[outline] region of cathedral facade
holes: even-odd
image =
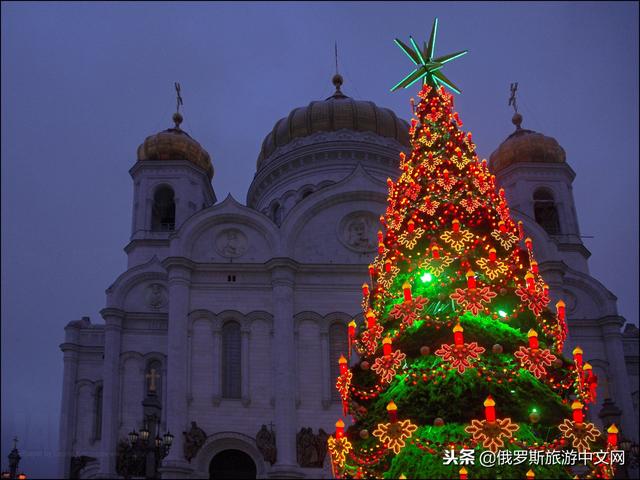
[[[339,356],[347,351],[347,323],[362,320],[360,287],[368,278],[367,267],[376,254],[379,217],[386,207],[387,177],[398,177],[398,153],[409,150],[408,125],[390,110],[345,96],[341,91],[342,77],[335,75],[333,96],[294,110],[278,122],[264,140],[245,206],[229,196],[218,202],[212,186],[213,168],[208,152],[181,128],[181,114],[174,115],[175,126],[144,139],[130,173],[133,180],[132,233],[127,247],[128,267],[107,290],[102,323],[84,317],[65,326],[63,394],[60,428],[60,477],[103,478],[161,475],[165,478],[330,478],[325,441],[341,414],[341,403],[334,386]],[[523,221],[553,299],[566,301],[570,334],[567,349],[580,345],[600,380],[597,406],[589,412],[594,422],[604,398],[612,398],[622,411],[622,431],[637,441],[638,381],[638,330],[617,314],[616,297],[588,273],[588,252],[581,241],[571,189],[574,173],[566,161],[564,151],[554,139],[522,128],[522,118],[515,116],[516,129],[491,156],[490,165],[507,194],[512,214]],[[142,437],[157,448],[132,452]]]

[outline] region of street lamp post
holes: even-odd
[[[152,441],[152,433],[148,428],[146,423],[139,433],[134,429],[127,436],[127,441],[121,442],[118,473],[127,478],[134,476],[139,476],[147,478],[158,478],[158,469],[161,460],[165,458],[168,454],[174,437],[168,430],[164,435],[160,436],[160,422],[158,419],[155,430],[156,434]]]
[[[23,473],[17,473],[21,457],[17,448],[18,439],[14,436],[13,443],[14,441],[13,448],[7,457],[9,461],[9,471],[4,471],[0,474],[0,478],[5,479],[11,479],[26,480],[27,476]]]

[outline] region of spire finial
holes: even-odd
[[[335,65],[335,73],[332,79],[332,82],[336,89],[336,90],[333,96],[342,97],[345,95],[341,91],[341,86],[343,83],[343,77],[339,74],[338,67],[338,57],[337,40],[334,45]]]
[[[174,87],[176,91],[176,111],[172,117],[175,124],[175,128],[178,130],[180,129],[180,125],[184,119],[180,113],[180,106],[184,104],[181,95],[181,87],[178,82],[174,82]]]
[[[516,126],[516,130],[521,129],[521,125],[523,117],[518,111],[517,106],[516,94],[518,87],[518,81],[510,84],[510,90],[511,94],[508,103],[509,106],[513,106],[514,112],[512,119],[512,123]]]

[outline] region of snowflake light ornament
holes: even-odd
[[[590,449],[590,443],[594,442],[600,435],[600,433],[593,423],[584,423],[583,413],[582,411],[583,405],[578,401],[574,401],[571,407],[573,411],[573,420],[565,419],[558,427],[565,438],[571,440],[573,446],[579,451],[584,451]]]
[[[536,378],[540,378],[546,375],[546,367],[551,366],[556,359],[556,356],[551,353],[548,349],[533,349],[522,346],[513,354],[521,363],[522,367],[530,371]]]
[[[397,420],[397,407],[392,400],[387,407],[390,419],[390,423],[382,423],[378,424],[376,430],[373,431],[373,435],[378,438],[391,450],[397,455],[405,445],[405,439],[407,439],[418,429],[409,419],[401,421]]]
[[[490,303],[491,299],[497,296],[496,292],[491,291],[489,287],[486,286],[481,288],[468,288],[466,289],[456,288],[455,292],[450,295],[450,298],[457,302],[462,307],[466,310],[471,312],[475,315],[477,315],[479,311],[484,310],[485,306],[482,303]]]
[[[466,243],[473,239],[474,235],[468,230],[464,229],[460,229],[459,221],[455,218],[452,223],[452,231],[446,231],[439,237],[448,244],[450,244],[459,254],[464,248]]]
[[[333,462],[341,467],[344,466],[346,459],[346,455],[352,450],[352,446],[348,439],[344,435],[344,423],[341,419],[336,422],[336,437],[330,436],[327,441],[327,446]]]
[[[432,153],[428,152],[427,156],[421,164],[429,173],[433,173],[438,166],[442,164],[442,158],[439,156],[433,157]]]
[[[505,226],[503,221],[499,221],[499,230],[494,230],[491,232],[491,236],[498,241],[505,250],[509,250],[518,240],[517,236],[507,230]]]
[[[455,155],[451,156],[450,160],[457,168],[461,170],[470,162],[469,158],[463,155],[462,150],[458,147],[456,147],[455,151]]]
[[[463,333],[464,330],[459,323],[453,328],[454,338],[454,344],[444,344],[437,350],[434,353],[446,362],[450,363],[453,368],[457,369],[458,373],[462,374],[467,368],[471,368],[480,355],[485,352],[484,348],[480,346],[475,342],[467,343],[464,342]]]
[[[425,230],[419,227],[414,229],[409,230],[409,229],[406,230],[399,236],[398,241],[403,245],[410,249],[414,248],[417,242],[422,236],[425,232]]]
[[[418,208],[420,212],[426,213],[431,216],[434,215],[436,210],[440,204],[438,201],[432,200],[429,196],[425,196],[422,203]]]
[[[504,274],[508,272],[508,266],[503,262],[495,258],[495,249],[491,249],[489,259],[483,258],[478,259],[476,262],[486,276],[491,280],[493,280]]]
[[[449,265],[453,262],[453,258],[446,256],[440,256],[437,258],[427,258],[423,260],[419,263],[419,267],[429,270],[432,273],[437,276],[440,276]]]
[[[510,418],[500,419],[496,419],[495,408],[495,402],[490,395],[484,402],[485,410],[485,420],[473,419],[470,425],[465,428],[465,431],[471,435],[473,440],[478,444],[482,444],[483,448],[487,449],[495,453],[499,449],[505,446],[504,439],[509,439],[520,428],[517,424],[512,422]]]
[[[445,169],[442,174],[438,179],[436,183],[441,187],[448,192],[451,191],[457,180],[456,177],[450,176],[448,171]]]
[[[539,290],[521,286],[515,292],[520,298],[523,303],[537,316],[543,311],[548,304],[550,300],[543,290]]]
[[[389,313],[390,316],[399,320],[408,327],[411,326],[429,300],[421,296],[417,296],[407,301],[406,300],[393,306]]]
[[[391,339],[388,337],[383,340],[384,354],[376,359],[371,368],[375,372],[379,375],[381,383],[390,383],[393,378],[402,365],[403,361],[407,356],[399,350],[391,351]]]

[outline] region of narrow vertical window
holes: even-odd
[[[347,337],[347,329],[344,324],[334,323],[329,330],[330,358],[330,377],[332,397],[335,401],[340,398],[339,394],[335,386],[335,381],[339,374],[339,365],[338,361],[341,355],[347,357],[348,340]]]
[[[95,391],[95,408],[94,431],[94,440],[98,440],[101,439],[102,421],[102,415],[103,393],[103,389],[102,385],[98,385]]]
[[[153,202],[151,227],[153,231],[173,231],[175,228],[175,205],[174,192],[169,186],[164,186],[155,191]]]
[[[227,322],[222,329],[222,396],[225,398],[241,398],[241,336],[240,325],[236,322]]]
[[[547,189],[540,188],[534,192],[533,196],[534,204],[534,211],[535,221],[550,235],[557,235],[561,233],[558,213],[553,194]]]

